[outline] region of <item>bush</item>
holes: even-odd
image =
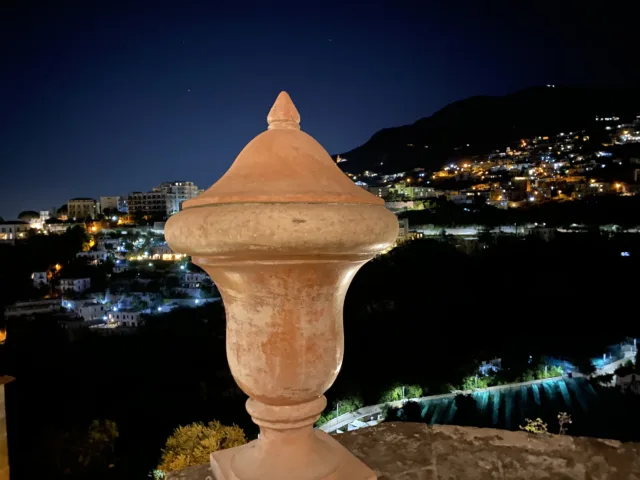
[[[342,399],[333,403],[330,409],[325,409],[325,410],[316,423],[316,426],[320,426],[332,420],[338,416],[355,411],[364,406],[362,398],[356,395],[348,398]]]
[[[406,398],[419,398],[423,396],[423,388],[418,385],[408,385],[406,388],[405,392]]]
[[[225,426],[215,420],[206,425],[200,422],[178,427],[167,440],[156,475],[161,478],[164,473],[185,468],[191,466],[208,463],[210,454],[215,451],[240,446],[246,443],[245,435],[242,429],[236,426]]]
[[[487,388],[489,385],[489,378],[481,375],[477,376],[473,375],[464,378],[460,390],[464,391],[478,389]]]
[[[423,393],[423,389],[418,385],[404,385],[395,384],[392,388],[384,392],[380,398],[379,403],[386,403],[396,401],[403,400],[403,386],[404,388],[404,399],[413,398],[417,398],[421,397]]]
[[[527,418],[525,419],[526,425],[522,426],[519,426],[520,429],[531,433],[540,434],[547,434],[548,432],[547,424],[543,422],[541,418],[536,418],[538,419],[532,420]]]

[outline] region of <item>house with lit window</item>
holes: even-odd
[[[89,198],[75,198],[67,201],[68,217],[72,219],[76,219],[95,218],[98,213],[98,203],[95,199]]]
[[[89,300],[63,300],[62,305],[67,311],[75,313],[76,316],[81,318],[86,321],[101,320],[107,320],[108,306],[93,299]]]
[[[48,271],[39,271],[37,272],[32,272],[31,277],[34,288],[41,288],[48,285],[52,274]]]
[[[143,321],[141,312],[130,310],[118,310],[116,311],[112,311],[108,313],[108,323],[113,325],[125,327],[136,327],[142,325]]]
[[[31,229],[30,223],[21,221],[5,221],[0,224],[0,243],[14,244],[18,240],[26,239]]]
[[[87,262],[89,264],[93,265],[97,265],[106,261],[108,257],[108,253],[103,250],[96,250],[98,251],[93,251],[79,252],[76,254],[76,258],[84,258]]]
[[[59,292],[66,293],[81,293],[89,289],[91,285],[90,278],[64,278],[60,280],[60,283],[58,287]]]

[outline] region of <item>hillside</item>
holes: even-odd
[[[368,170],[384,173],[392,173],[417,167],[438,168],[450,159],[482,154],[516,143],[519,139],[540,135],[549,135],[561,132],[595,127],[595,116],[619,116],[622,120],[640,114],[640,89],[623,87],[543,87],[534,87],[503,96],[479,96],[452,103],[429,117],[423,118],[411,125],[385,129],[374,134],[368,142],[352,150],[339,154],[348,160],[339,164],[343,170],[356,173]]]

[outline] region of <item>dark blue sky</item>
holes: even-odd
[[[337,2],[309,0],[296,2],[128,1],[35,2],[10,0],[0,6],[1,73],[0,86],[0,216],[11,220],[23,209],[49,209],[77,196],[125,195],[134,190],[148,190],[165,179],[186,179],[206,188],[221,176],[245,144],[266,127],[266,114],[280,90],[288,90],[302,115],[302,128],[319,140],[331,154],[346,151],[363,143],[380,128],[410,123],[456,100],[479,94],[503,94],[534,84],[630,83],[638,55],[629,56],[638,44],[623,3],[592,11],[587,3],[567,1],[543,2]]]

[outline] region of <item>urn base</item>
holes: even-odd
[[[236,463],[251,449],[259,450],[260,438],[242,446],[230,449],[218,451],[211,454],[211,467],[215,480],[376,480],[376,474],[349,451],[327,433],[320,431],[314,431],[315,441],[322,446],[323,455],[328,455],[335,467],[327,471],[326,464],[319,468],[311,465],[305,468],[304,451],[297,457],[295,451],[285,447],[281,453],[272,448],[269,449],[271,458],[265,457],[261,462],[261,468],[249,474],[238,473]]]

